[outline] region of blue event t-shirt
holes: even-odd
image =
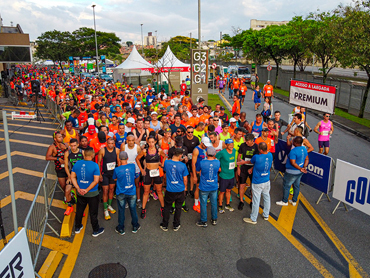
[[[290,159],[295,160],[296,164],[297,164],[301,167],[303,167],[305,160],[305,159],[308,154],[307,149],[303,146],[299,146],[301,147],[296,147],[290,151],[286,164],[286,172],[292,174],[299,174],[302,172],[296,168],[291,164]]]
[[[157,97],[153,95],[152,96],[148,95],[147,94],[146,101],[148,105],[151,105],[152,101]]]
[[[189,175],[188,169],[187,169],[186,165],[182,162],[170,160],[166,160],[164,164],[164,171],[166,174],[166,181],[167,185],[166,190],[170,192],[181,192],[185,190],[185,186],[183,180],[184,177]]]
[[[262,154],[254,155],[251,160],[251,163],[254,164],[253,170],[253,174],[252,183],[255,184],[259,184],[267,182],[270,180],[270,170],[272,165],[273,157],[271,153],[270,152],[267,154]]]
[[[113,176],[113,180],[117,179],[116,188],[116,195],[123,194],[128,195],[132,195],[130,196],[136,195],[135,176],[135,164],[128,164],[126,165],[122,165],[114,169]]]
[[[72,169],[72,171],[76,174],[78,186],[82,189],[87,189],[94,180],[94,176],[100,176],[100,172],[98,164],[92,161],[82,160],[78,160],[74,165]],[[98,190],[98,184],[93,188],[88,192],[93,192]]]
[[[72,122],[72,126],[75,128],[79,128],[78,119],[73,117],[72,116],[71,114],[68,119],[68,120]]]
[[[216,159],[212,160],[209,160],[205,159],[200,162],[200,169],[201,173],[200,178],[199,189],[203,191],[213,191],[218,189],[218,173],[220,166],[220,161]]]

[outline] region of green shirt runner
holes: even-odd
[[[236,155],[236,151],[234,148],[231,154],[226,150],[228,149],[223,149],[223,150],[219,152],[216,154],[216,158],[220,161],[221,167],[221,171],[219,175],[222,179],[230,179],[234,178],[235,160]]]

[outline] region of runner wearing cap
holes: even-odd
[[[162,163],[167,159],[166,156],[162,150],[156,146],[156,138],[150,135],[148,139],[148,147],[143,149],[140,153],[136,158],[136,162],[139,167],[142,174],[144,178],[143,182],[144,186],[144,192],[143,196],[142,205],[141,217],[143,220],[146,216],[146,207],[149,196],[150,188],[153,182],[155,188],[157,192],[158,198],[161,204],[161,216],[163,212],[164,202],[162,190],[162,177],[163,175],[160,170],[160,165],[164,165],[160,162],[160,157],[164,158]],[[145,163],[145,168],[141,165],[140,161],[142,157],[144,157]]]
[[[129,155],[124,151],[119,152],[120,166],[115,168],[113,174],[113,178],[117,184],[116,189],[118,212],[118,226],[114,229],[118,234],[123,235],[125,234],[125,229],[124,225],[125,219],[125,207],[127,202],[129,208],[132,220],[131,222],[132,226],[132,232],[135,233],[141,228],[140,224],[138,222],[138,218],[136,210],[136,201],[137,197],[135,194],[135,180],[136,171],[135,173],[135,165],[129,162]]]
[[[127,120],[127,122],[125,128],[125,132],[127,133],[131,132],[135,129],[134,124],[135,126],[135,119],[131,117],[130,116]]]
[[[230,120],[230,125],[228,130],[228,134],[229,133],[231,137],[234,136],[234,132],[237,127],[237,121],[233,116]],[[226,137],[225,140],[227,139]]]
[[[220,189],[219,198],[219,213],[224,213],[223,204],[223,199],[226,194],[226,203],[225,208],[232,212],[234,209],[230,205],[230,201],[231,191],[235,184],[234,171],[235,167],[236,155],[236,151],[234,148],[234,143],[232,139],[225,139],[226,148],[216,154],[216,158],[220,161],[221,166],[221,170],[219,175],[220,177],[220,182],[219,191]]]
[[[195,225],[202,227],[207,227],[207,199],[210,198],[211,208],[211,221],[212,225],[217,225],[217,200],[218,178],[218,174],[220,170],[220,162],[216,158],[215,160],[216,150],[214,147],[210,146],[211,147],[207,147],[207,158],[200,162],[200,181],[199,185],[200,207],[200,220]]]
[[[319,152],[325,155],[328,155],[329,151],[329,146],[330,138],[334,130],[334,128],[332,122],[328,119],[330,119],[330,114],[325,112],[323,116],[324,118],[322,121],[318,122],[314,129],[315,132],[319,134],[318,138]]]
[[[200,163],[206,156],[206,148],[210,146],[212,146],[212,144],[209,138],[207,137],[202,137],[200,145],[195,147],[192,156],[192,164],[193,180],[196,187],[194,193],[194,198],[195,204],[194,202],[193,210],[198,211],[196,212],[200,213],[199,192],[198,183],[198,179],[197,174],[199,174],[200,168]]]
[[[100,149],[106,147],[107,143],[107,136],[105,132],[103,131],[99,131],[98,136],[91,140],[90,145],[94,150],[97,156],[100,150]],[[99,129],[101,129],[100,127]]]
[[[113,138],[108,138],[107,142],[107,146],[99,150],[98,157],[98,163],[101,173],[100,178],[100,182],[102,182],[103,194],[103,198],[104,214],[105,220],[109,220],[111,218],[109,212],[113,213],[117,212],[112,208],[112,203],[114,192],[115,183],[113,179],[113,172],[116,166],[120,166],[119,155],[119,149],[115,147],[115,143]]]
[[[88,127],[88,131],[82,135],[85,136],[87,139],[89,144],[91,141],[91,140],[97,137],[96,128],[94,125],[89,125]]]
[[[162,122],[161,124],[158,120],[158,113],[154,111],[150,113],[151,117],[150,128],[152,128],[157,134],[158,132],[162,127]]]

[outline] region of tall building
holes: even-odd
[[[260,30],[266,28],[267,26],[274,25],[283,25],[288,23],[290,21],[273,21],[263,20],[251,19],[250,24],[250,28],[253,30]]]
[[[144,40],[143,43],[144,47],[149,46],[156,46],[157,44],[157,37],[152,35],[152,32],[148,32],[148,36],[144,36]]]

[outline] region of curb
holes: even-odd
[[[331,121],[332,121],[334,125],[351,133],[369,142],[370,142],[370,137],[341,123],[337,121],[332,119]],[[228,103],[227,99],[219,94],[217,92],[217,94],[225,105],[227,109],[231,112],[231,109],[229,109],[230,103]],[[275,98],[280,100],[286,103],[289,103],[286,98],[286,97],[276,93],[275,95],[274,93]],[[308,112],[316,116],[321,117],[321,114],[313,110],[309,109],[307,109]]]

